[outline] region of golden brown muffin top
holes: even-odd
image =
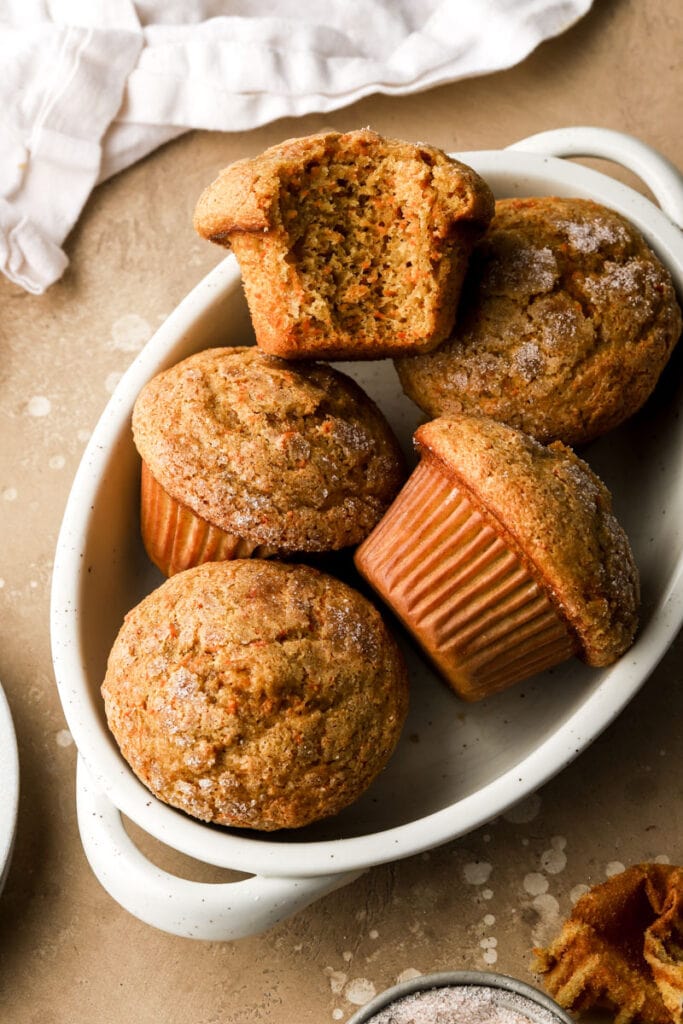
[[[433,230],[446,236],[454,223],[461,220],[488,224],[493,214],[493,197],[487,185],[473,169],[450,157],[441,150],[432,146],[384,138],[368,128],[345,133],[330,131],[289,139],[254,157],[235,162],[224,169],[219,176],[201,195],[195,211],[194,227],[201,236],[227,246],[231,232],[268,231],[280,226],[280,188],[282,180],[300,172],[303,165],[322,161],[332,153],[342,152],[350,156],[375,151],[390,154],[410,165],[417,156],[431,167],[435,189],[432,199],[435,204]]]
[[[617,213],[586,199],[541,198],[499,200],[488,232],[473,251],[452,336],[433,352],[397,360],[397,368],[406,393],[431,416],[465,413],[491,416],[547,442],[556,438],[573,445],[595,438],[631,416],[649,396],[681,332],[681,315],[670,276],[637,230]]]
[[[135,443],[152,474],[171,496],[214,525],[251,541],[295,551],[334,549],[359,542],[373,527],[398,490],[405,474],[402,454],[389,425],[377,407],[354,381],[323,363],[293,367],[252,347],[210,349],[197,353],[151,379],[138,397],[132,418]]]
[[[627,537],[613,513],[610,492],[587,464],[559,441],[546,447],[519,431],[487,418],[455,416],[434,420],[418,428],[414,438],[422,455],[438,462],[514,550],[545,589],[557,611],[578,640],[581,658],[593,666],[609,665],[630,646],[636,629],[639,600],[639,577]]]
[[[348,585],[306,566],[252,560],[208,563],[171,577],[127,615],[111,652],[102,689],[109,725],[124,755],[138,776],[160,799],[198,818],[226,825],[268,830],[301,826],[336,813],[357,798],[386,763],[398,739],[407,710],[407,674],[400,652],[374,606]]]

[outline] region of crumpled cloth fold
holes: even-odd
[[[362,0],[280,0],[277,6],[257,0],[0,0],[0,265],[11,280],[37,295],[60,277],[68,262],[62,246],[95,184],[120,171],[165,142],[191,128],[243,132],[282,117],[334,111],[372,93],[407,94],[455,80],[501,70],[522,61],[542,40],[560,33],[586,13],[593,0]]]

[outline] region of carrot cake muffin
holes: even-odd
[[[638,574],[626,535],[613,514],[608,490],[585,463],[559,441],[547,447],[517,430],[486,418],[457,416],[427,422],[414,434],[421,462],[383,519],[354,555],[358,569],[409,628],[454,690],[466,700],[476,700],[575,655],[594,666],[608,666],[630,646],[636,629],[639,598]]]
[[[407,709],[407,676],[401,654],[374,606],[349,586],[306,566],[248,559],[208,563],[170,578],[128,614],[111,651],[102,690],[108,722],[123,754],[139,778],[159,799],[199,819],[223,825],[266,830],[300,827],[334,814],[358,798],[386,764],[398,740]]]
[[[435,352],[398,359],[396,365],[404,390],[430,417],[463,413],[486,415],[517,427],[545,442],[558,438],[571,445],[586,442],[611,429],[636,412],[650,395],[681,332],[681,315],[670,276],[637,230],[620,215],[589,200],[552,198],[499,199],[491,227],[473,253],[454,332]]]
[[[382,413],[354,381],[322,363],[292,366],[253,347],[209,349],[196,354],[154,377],[138,396],[133,415],[134,440],[143,461],[142,490],[142,533],[149,556],[167,576],[205,560],[334,550],[360,542],[376,524],[404,480],[404,460],[397,441]]]
[[[434,147],[384,138],[367,129],[345,133],[329,132],[288,140],[256,157],[229,165],[199,199],[194,225],[201,236],[233,249],[241,267],[245,291],[259,347],[289,359],[308,358],[363,359],[430,349],[446,338],[453,325],[457,300],[472,245],[493,216],[493,196],[484,181],[472,170]]]

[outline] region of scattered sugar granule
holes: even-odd
[[[344,996],[350,1002],[356,1005],[363,1005],[368,1002],[376,995],[376,990],[374,984],[369,980],[365,978],[357,978],[350,981],[346,986],[344,990]]]
[[[538,896],[548,891],[549,884],[545,876],[540,873],[533,872],[526,875],[523,882],[524,889],[530,896]]]
[[[136,352],[140,350],[152,335],[153,330],[147,320],[135,313],[130,313],[122,316],[112,324],[110,348],[126,352]]]
[[[38,395],[30,398],[26,406],[26,411],[29,416],[36,417],[43,417],[48,415],[51,411],[52,406],[50,401],[47,397]]]
[[[551,839],[551,848],[543,853],[541,859],[542,866],[544,871],[550,874],[557,874],[565,869],[567,862],[567,857],[565,851],[567,843],[566,839],[561,836],[556,836]]]
[[[487,881],[492,871],[492,864],[482,861],[477,861],[465,865],[463,872],[464,879],[468,884],[475,885],[481,885]]]
[[[569,896],[572,904],[576,904],[581,897],[590,890],[589,886],[583,883],[579,883],[571,889]]]
[[[568,241],[575,251],[582,253],[595,253],[603,246],[607,246],[628,242],[628,233],[622,225],[597,217],[592,217],[592,219],[563,222],[557,225],[565,231]]]
[[[398,984],[421,976],[422,972],[415,968],[407,968],[398,975],[396,980]]]
[[[528,341],[521,344],[517,350],[513,355],[512,360],[516,371],[523,379],[529,382],[535,380],[543,370],[543,359],[538,345],[534,342]]]

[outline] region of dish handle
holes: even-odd
[[[299,878],[256,875],[236,882],[218,883],[200,883],[180,878],[157,867],[138,850],[125,830],[119,810],[94,784],[83,760],[79,756],[77,768],[77,807],[79,831],[87,859],[101,885],[123,908],[142,921],[166,932],[180,936],[215,941],[227,941],[261,933],[315,901],[359,877],[360,871]]]
[[[508,149],[559,157],[593,157],[604,158],[620,164],[635,173],[651,190],[663,210],[679,228],[683,228],[683,178],[676,166],[655,149],[635,137],[615,130],[598,127],[577,126],[540,132],[514,143]]]

